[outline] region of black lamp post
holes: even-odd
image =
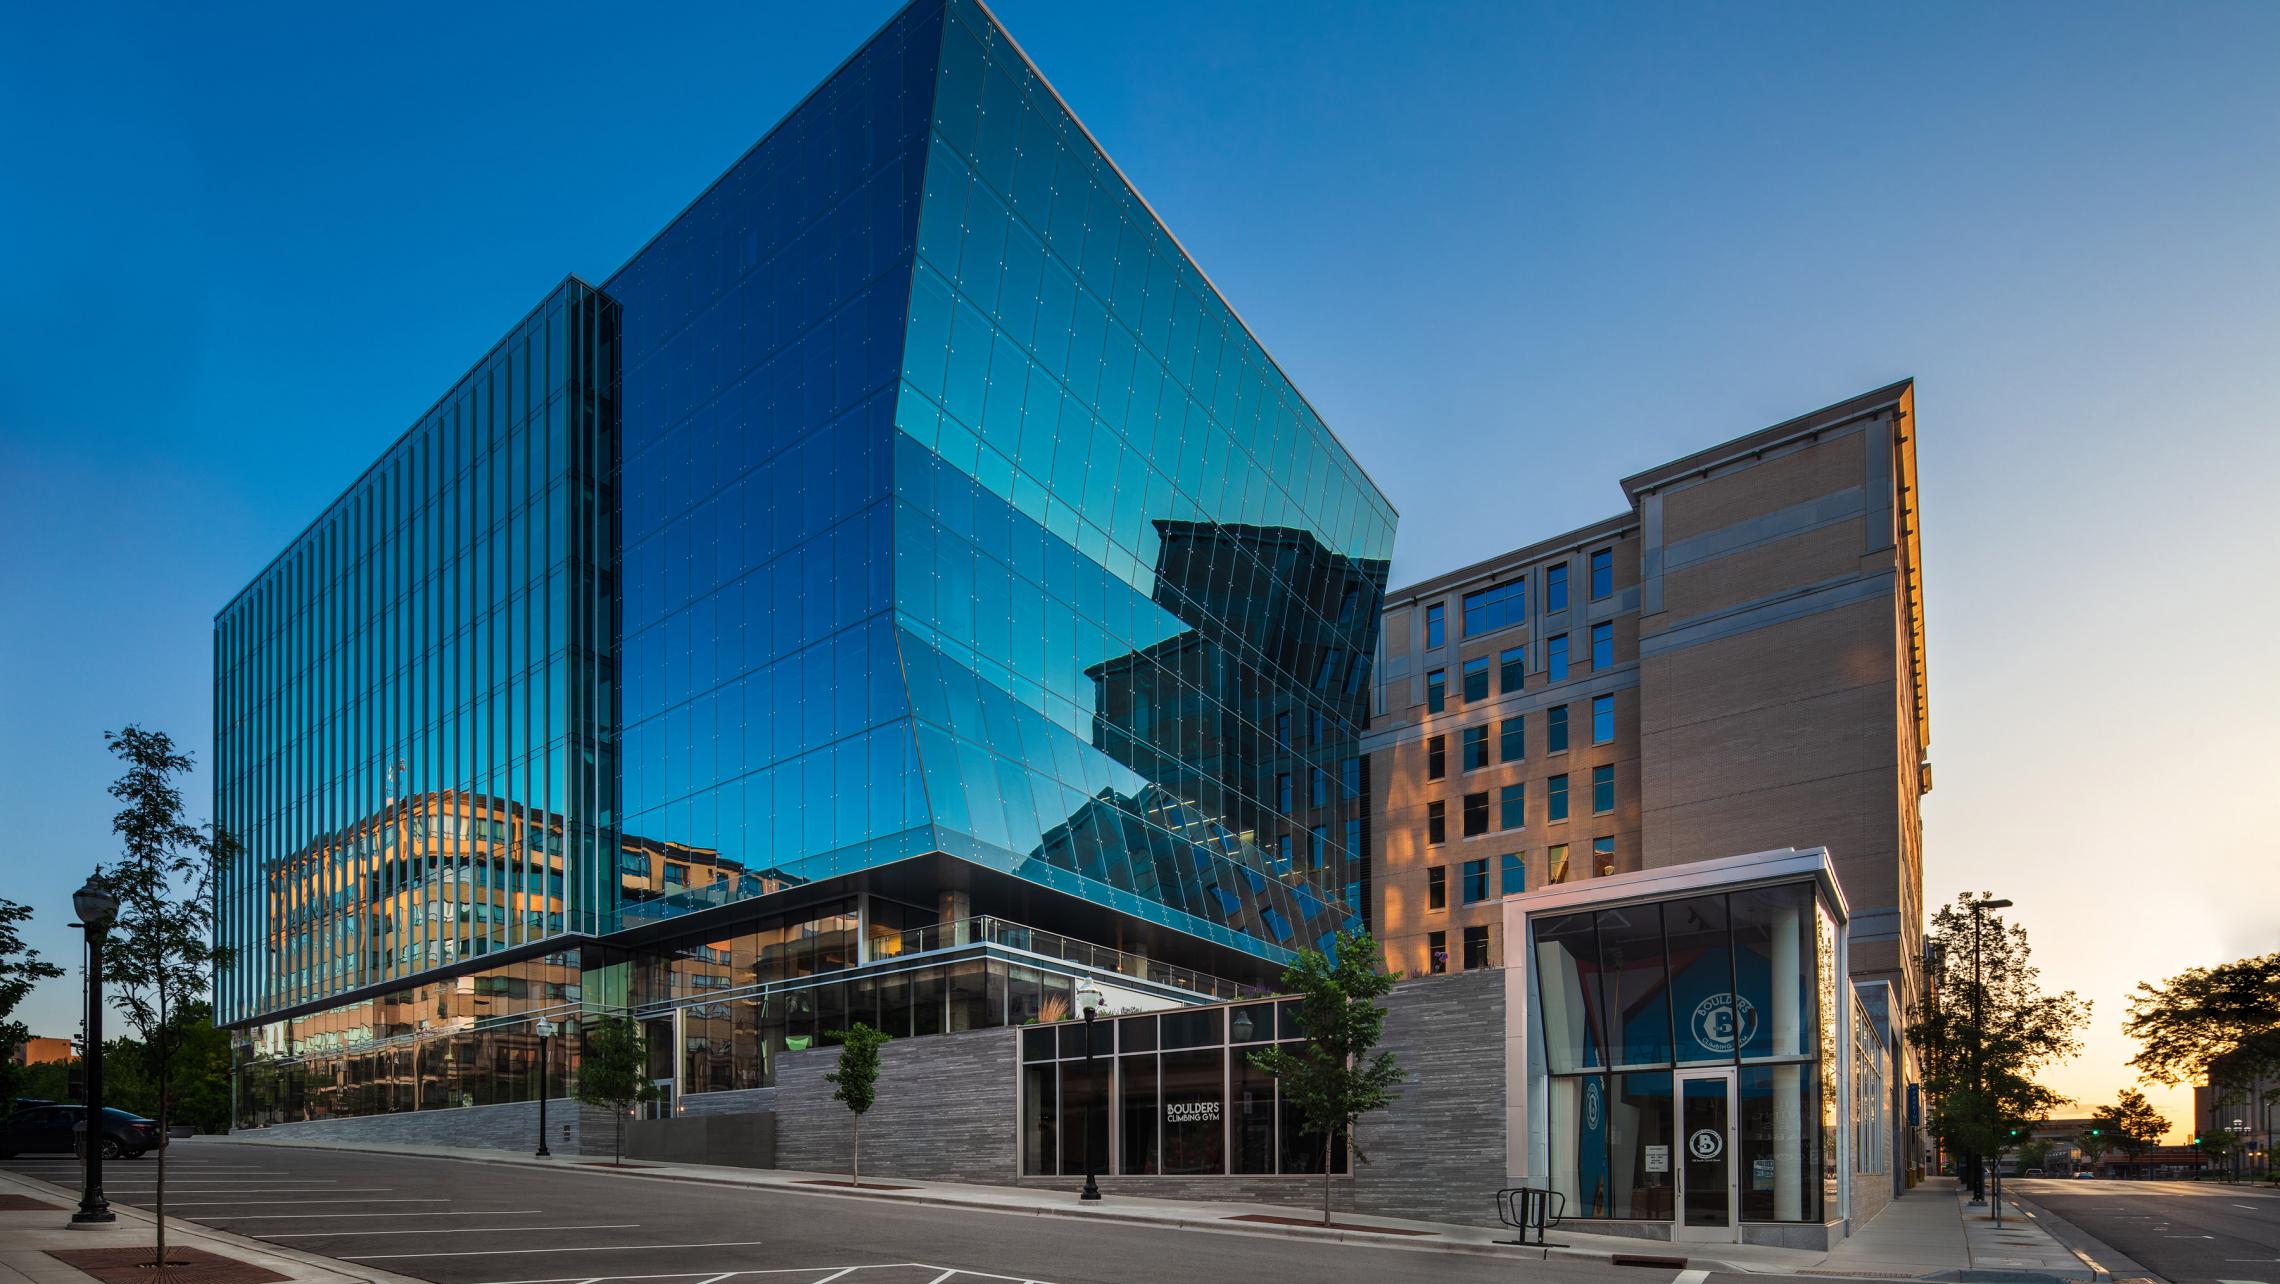
[[[1098,1010],[1105,1002],[1104,994],[1089,982],[1077,991],[1076,998],[1083,1011],[1085,1026],[1086,1053],[1085,1060],[1088,1096],[1096,1085],[1094,1074],[1094,1022]],[[1102,1196],[1097,1184],[1091,1140],[1093,1131],[1091,1104],[1089,1100],[1083,1118],[1086,1177],[1080,1201],[1098,1202]]]
[[[86,1118],[83,1163],[83,1190],[79,1209],[71,1217],[72,1224],[101,1224],[115,1221],[102,1188],[104,1120],[102,1058],[103,1037],[102,1014],[103,943],[117,913],[118,899],[92,877],[73,896],[73,906],[85,935],[87,950],[86,1002],[83,1062],[86,1085]]]
[[[2013,903],[2010,899],[1983,899],[1972,902],[1973,980],[1972,1000],[1973,1028],[1973,1077],[1975,1093],[1980,1097],[1980,1109],[1986,1113],[1984,1068],[1983,987],[1981,960],[1981,939],[1984,910],[2012,907]],[[1980,1207],[1985,1204],[1986,1161],[1984,1156],[1974,1155],[1974,1194],[1971,1204]],[[1998,1193],[1996,1215],[1998,1226],[2000,1222],[2000,1148],[1996,1156]]]
[[[550,1019],[541,1019],[535,1024],[540,1043],[541,1071],[541,1089],[538,1105],[538,1145],[534,1157],[551,1157],[547,1142],[547,1100],[550,1093],[550,1041],[558,1026]]]

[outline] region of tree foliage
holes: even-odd
[[[2141,1048],[2130,1062],[2145,1080],[2161,1083],[2240,1081],[2280,1072],[2280,952],[2205,968],[2191,968],[2157,985],[2141,982],[2131,1000],[2122,1030]]]
[[[841,1042],[841,1050],[836,1068],[823,1077],[834,1086],[833,1098],[844,1103],[852,1113],[854,1130],[851,1156],[851,1185],[860,1186],[860,1126],[862,1117],[876,1104],[881,1048],[892,1036],[858,1021],[846,1029],[833,1032],[831,1036]]]
[[[1251,1064],[1278,1079],[1282,1098],[1298,1107],[1302,1133],[1321,1139],[1324,1182],[1324,1225],[1331,1222],[1331,1172],[1336,1140],[1345,1138],[1355,1163],[1368,1161],[1351,1136],[1354,1126],[1364,1116],[1390,1104],[1404,1076],[1392,1052],[1374,1052],[1383,1035],[1385,1011],[1378,1003],[1401,978],[1381,968],[1382,949],[1369,935],[1339,931],[1329,955],[1311,948],[1303,950],[1282,976],[1283,989],[1299,996],[1298,1013],[1307,1040],[1296,1051],[1282,1045],[1250,1054]]]
[[[112,823],[121,845],[121,856],[98,871],[97,878],[120,902],[104,951],[103,976],[109,995],[141,1038],[143,1058],[156,1079],[156,1117],[163,1131],[173,1118],[172,1073],[185,1028],[181,1021],[183,1005],[210,993],[212,969],[227,963],[227,952],[213,945],[215,867],[230,855],[230,839],[216,830],[201,828],[187,820],[178,782],[194,765],[167,734],[133,725],[106,735],[107,746],[126,768],[108,791],[122,804]],[[166,1147],[160,1147],[156,1179],[156,1264],[164,1264]]]
[[[23,1092],[23,1067],[16,1064],[15,1054],[30,1036],[27,1027],[12,1018],[13,1011],[41,980],[63,977],[63,969],[42,959],[37,950],[25,946],[18,929],[32,915],[30,908],[0,897],[0,1104],[9,1101]]]
[[[1930,1128],[1948,1149],[1976,1158],[1998,1154],[2014,1129],[2024,1132],[2066,1099],[2035,1081],[2039,1068],[2077,1053],[2091,1005],[2071,991],[2044,993],[2024,928],[2006,924],[1998,911],[1974,912],[1975,897],[1965,893],[1935,913],[1928,936],[1927,999],[1912,1013],[1907,1034],[1925,1068],[1923,1084]],[[1979,919],[1975,950],[1974,917]]]
[[[616,1121],[612,1163],[623,1164],[624,1123],[637,1102],[653,1099],[658,1093],[650,1078],[647,1039],[639,1023],[627,1016],[602,1016],[584,1029],[575,1093],[580,1102],[610,1110]]]
[[[2142,1093],[2134,1089],[2124,1089],[2114,1105],[2098,1107],[2092,1114],[2092,1126],[2100,1131],[2097,1140],[2103,1141],[2107,1147],[2135,1157],[2157,1146],[2169,1129],[2169,1123]]]

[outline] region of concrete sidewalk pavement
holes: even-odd
[[[0,1169],[0,1194],[24,1196],[51,1208],[0,1210],[0,1284],[95,1284],[95,1278],[48,1255],[47,1249],[148,1248],[154,1244],[155,1217],[146,1211],[114,1202],[112,1208],[117,1220],[107,1225],[75,1227],[68,1220],[77,1207],[77,1193],[50,1183]],[[294,1284],[425,1284],[410,1278],[230,1234],[170,1216],[167,1223],[169,1247],[194,1247],[283,1275]]]
[[[988,1212],[1087,1218],[1217,1232],[1309,1238],[1500,1256],[1608,1260],[1623,1256],[1684,1257],[1693,1267],[1720,1267],[1746,1273],[1974,1279],[1973,1271],[2011,1272],[2006,1279],[2091,1280],[2081,1261],[2031,1224],[1995,1237],[1990,1227],[1975,1238],[1952,1182],[1936,1178],[1892,1203],[1882,1214],[1831,1252],[1736,1244],[1685,1244],[1590,1233],[1585,1222],[1570,1222],[1551,1231],[1547,1248],[1514,1245],[1517,1231],[1500,1228],[1339,1213],[1336,1221],[1343,1227],[1376,1227],[1388,1233],[1231,1219],[1250,1217],[1305,1218],[1308,1210],[1292,1206],[1118,1196],[1090,1205],[1066,1191],[908,1179],[891,1173],[872,1176],[882,1187],[853,1190],[815,1183],[844,1180],[844,1174],[638,1161],[625,1170],[568,1157],[541,1159],[515,1152],[424,1146],[377,1147],[344,1142],[266,1141],[258,1133],[202,1142],[430,1156],[511,1167],[571,1168],[623,1179],[681,1181],[970,1208]]]

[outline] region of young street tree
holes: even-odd
[[[2134,1089],[2124,1089],[2114,1105],[2098,1107],[2092,1114],[2092,1127],[2098,1131],[2097,1140],[2103,1141],[2106,1146],[2135,1158],[2156,1146],[2168,1130],[2169,1123],[2141,1093]]]
[[[860,1186],[860,1120],[876,1103],[881,1047],[892,1037],[858,1021],[847,1029],[834,1032],[832,1036],[842,1042],[837,1068],[823,1077],[834,1086],[833,1098],[846,1104],[853,1117],[853,1142],[851,1154],[851,1185]]]
[[[575,1092],[580,1102],[609,1110],[615,1119],[613,1166],[622,1166],[625,1122],[636,1103],[652,1099],[658,1094],[649,1076],[648,1044],[639,1024],[628,1016],[604,1016],[585,1029]]]
[[[1931,1129],[1946,1149],[1966,1157],[1975,1182],[1986,1158],[1998,1154],[2015,1129],[2022,1133],[2065,1099],[2032,1080],[2040,1066],[2076,1054],[2091,1005],[2071,992],[2043,993],[2023,927],[2007,926],[1997,911],[1975,906],[1986,898],[1964,894],[1935,913],[1928,939],[1931,962],[1927,1002],[1912,1013],[1908,1034],[1924,1066]]]
[[[41,959],[37,951],[24,945],[17,927],[31,916],[31,909],[0,897],[0,1102],[11,1101],[20,1094],[23,1068],[16,1063],[16,1052],[30,1036],[26,1026],[12,1019],[12,1012],[41,980],[63,977],[64,969]]]
[[[1333,942],[1333,957],[1305,948],[1281,978],[1284,989],[1299,996],[1299,1019],[1307,1041],[1295,1052],[1281,1046],[1250,1054],[1251,1064],[1278,1079],[1283,1098],[1298,1106],[1303,1134],[1320,1138],[1323,1180],[1323,1225],[1332,1224],[1332,1161],[1337,1139],[1344,1137],[1355,1164],[1367,1161],[1351,1134],[1360,1118],[1389,1104],[1404,1076],[1392,1052],[1372,1053],[1382,1038],[1386,1011],[1377,1004],[1395,985],[1400,975],[1382,971],[1380,946],[1368,935],[1340,931]]]
[[[126,767],[109,791],[122,805],[112,825],[123,846],[120,858],[98,871],[98,879],[120,902],[104,952],[103,974],[111,997],[141,1038],[145,1065],[156,1081],[156,1116],[163,1138],[172,1118],[171,1081],[182,1034],[182,1007],[209,995],[213,970],[227,962],[228,952],[213,946],[215,868],[232,850],[227,835],[188,822],[177,782],[193,765],[166,734],[131,725],[105,736],[109,749]],[[155,1266],[165,1265],[166,1144],[159,1148],[155,1185]]]

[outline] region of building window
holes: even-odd
[[[1525,866],[1523,856],[1519,853],[1508,853],[1500,856],[1500,894],[1508,896],[1526,891]]]
[[[1462,804],[1462,831],[1465,838],[1477,837],[1488,832],[1489,808],[1489,794],[1485,791],[1463,795]]]
[[[1277,873],[1288,873],[1291,868],[1292,844],[1291,836],[1287,833],[1277,836],[1275,861]]]
[[[1605,671],[1614,665],[1613,622],[1600,622],[1592,625],[1590,631],[1592,664],[1594,671]]]
[[[1462,771],[1483,770],[1489,763],[1487,737],[1489,728],[1485,724],[1462,729],[1461,758]]]
[[[1276,713],[1275,731],[1276,743],[1279,748],[1286,749],[1291,748],[1291,715],[1286,711]]]
[[[1294,803],[1291,774],[1287,773],[1278,773],[1276,781],[1277,809],[1287,815],[1294,810]]]
[[[1360,857],[1363,848],[1362,831],[1362,820],[1358,819],[1349,819],[1344,822],[1344,834],[1345,854],[1350,859]]]
[[[1437,780],[1444,779],[1446,775],[1445,736],[1432,736],[1426,740],[1428,780]]]
[[[1520,691],[1524,686],[1525,662],[1525,645],[1503,649],[1499,654],[1499,684],[1501,692],[1508,693]]]
[[[1589,558],[1589,594],[1592,601],[1608,597],[1612,590],[1612,573],[1613,551],[1610,547],[1592,551]]]
[[[1461,893],[1462,903],[1468,905],[1479,903],[1489,898],[1489,885],[1488,862],[1486,858],[1466,861],[1463,867]]]
[[[1309,742],[1311,746],[1319,746],[1326,742],[1326,718],[1322,710],[1318,709],[1309,710]]]
[[[1568,844],[1555,844],[1547,847],[1547,883],[1554,884],[1564,883],[1568,878]]]
[[[1311,867],[1317,869],[1325,868],[1327,861],[1327,828],[1322,825],[1314,825],[1310,831],[1310,847],[1309,856]]]
[[[1445,670],[1436,669],[1428,672],[1426,676],[1426,704],[1429,713],[1439,713],[1445,711],[1446,701],[1446,687]]]
[[[1445,644],[1445,603],[1435,603],[1427,606],[1425,616],[1425,646],[1429,649],[1439,648]]]
[[[1552,636],[1547,642],[1547,681],[1555,683],[1564,681],[1568,678],[1569,642],[1567,634]]]
[[[1463,661],[1461,678],[1462,698],[1469,703],[1484,700],[1490,695],[1490,661],[1485,657]]]
[[[1594,696],[1592,707],[1592,731],[1594,744],[1610,744],[1614,738],[1614,708],[1615,698],[1613,694]]]
[[[1592,780],[1592,801],[1594,814],[1609,814],[1615,810],[1615,769],[1612,765],[1594,766]]]
[[[1547,822],[1562,822],[1568,818],[1568,775],[1563,773],[1549,777],[1547,784]]]
[[[1594,838],[1592,846],[1594,874],[1601,877],[1610,876],[1616,872],[1615,857],[1615,839],[1611,836]]]
[[[1504,719],[1500,725],[1500,762],[1522,761],[1525,757],[1525,715]]]
[[[1446,842],[1446,801],[1436,800],[1428,803],[1427,824],[1427,845],[1440,845]]]
[[[1429,910],[1445,910],[1447,905],[1446,890],[1446,868],[1442,866],[1432,866],[1427,869],[1427,894]]]
[[[1468,638],[1521,623],[1526,617],[1526,580],[1522,578],[1465,595],[1462,604],[1464,633]]]
[[[1341,792],[1343,797],[1350,799],[1359,797],[1362,789],[1362,759],[1358,756],[1344,758],[1341,764]]]
[[[1318,767],[1310,769],[1311,785],[1311,807],[1327,807],[1329,800],[1328,774]]]
[[[1569,568],[1565,562],[1553,564],[1546,569],[1545,609],[1548,613],[1564,611],[1568,605],[1568,578]]]
[[[1467,927],[1463,930],[1462,945],[1463,951],[1462,966],[1466,971],[1490,967],[1489,946],[1489,927],[1485,925]]]
[[[1569,750],[1569,706],[1564,704],[1547,709],[1547,753],[1560,753]]]
[[[1428,932],[1429,973],[1434,974],[1442,974],[1447,971],[1448,959],[1445,931]]]
[[[1505,830],[1519,829],[1526,825],[1526,810],[1525,806],[1526,784],[1512,784],[1501,787],[1499,799],[1500,819],[1499,828]]]

